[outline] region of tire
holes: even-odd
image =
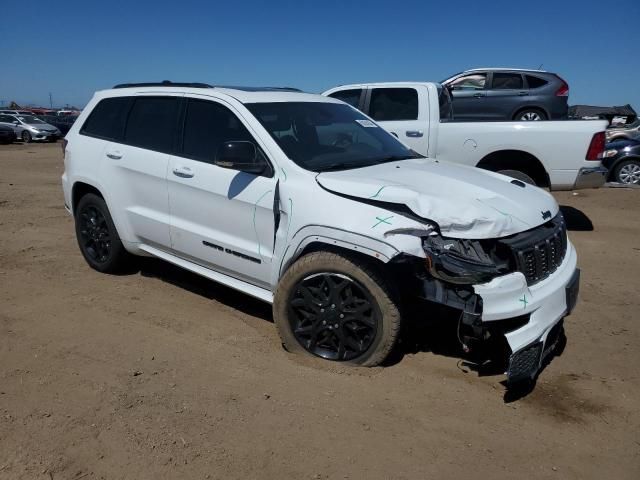
[[[500,170],[496,172],[516,179],[517,179],[529,184],[533,185],[537,185],[534,179],[527,174],[521,171],[517,170],[505,169],[507,170]]]
[[[328,252],[315,252],[303,256],[292,265],[281,278],[274,298],[273,313],[276,326],[284,347],[287,351],[315,356],[347,364],[371,367],[378,365],[385,360],[395,345],[400,331],[401,317],[398,305],[387,282],[374,268],[362,261],[340,254]]]
[[[629,185],[640,185],[640,159],[631,159],[620,162],[614,169],[614,177],[615,181],[621,183]]]
[[[24,130],[21,134],[21,137],[24,143],[29,143],[32,141],[32,137],[29,131]]]
[[[538,121],[547,120],[547,115],[543,111],[533,108],[525,109],[519,112],[514,116],[514,120],[519,121]]]
[[[125,249],[118,234],[104,199],[92,193],[88,193],[80,199],[75,210],[75,227],[78,244],[85,259],[91,268],[104,273],[117,273],[123,271],[127,265],[130,265],[130,255]]]

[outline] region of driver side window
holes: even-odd
[[[472,74],[463,76],[456,79],[450,83],[451,88],[459,90],[481,90],[485,88],[486,80],[487,75],[483,73],[481,74]]]

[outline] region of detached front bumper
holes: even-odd
[[[481,324],[490,329],[491,322],[519,317],[528,316],[528,321],[521,327],[504,334],[512,353],[507,374],[509,382],[513,382],[529,378],[534,378],[546,356],[550,353],[561,328],[560,323],[565,316],[569,314],[575,304],[579,287],[579,273],[576,253],[572,244],[568,242],[564,260],[557,270],[546,279],[534,285],[528,286],[524,275],[518,272],[498,277],[485,284],[474,285],[474,292],[482,298]]]
[[[578,173],[573,189],[600,188],[605,182],[609,171],[604,166],[598,166],[600,167],[581,168]]]

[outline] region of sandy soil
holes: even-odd
[[[534,390],[521,398],[506,398],[501,375],[481,376],[462,365],[459,356],[411,347],[387,368],[357,369],[320,365],[286,353],[279,344],[269,306],[155,260],[143,261],[139,272],[123,276],[102,275],[87,267],[76,246],[71,219],[64,210],[59,178],[63,168],[59,145],[0,145],[0,479],[308,478],[313,479],[521,478],[586,479],[594,478],[640,479],[639,344],[640,190],[612,189],[556,194],[569,219],[582,270],[581,298],[577,309],[566,321],[567,347],[543,372]]]

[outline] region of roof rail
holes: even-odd
[[[203,88],[212,88],[214,87],[206,83],[188,82],[174,82],[167,80],[160,82],[133,83],[128,83],[118,84],[113,87],[115,89],[123,88],[142,87],[155,87],[159,86],[170,87],[180,87]]]
[[[238,90],[248,92],[260,92],[277,91],[303,92],[300,89],[292,87],[261,87],[239,86],[234,86],[216,85],[213,87],[220,88]]]

